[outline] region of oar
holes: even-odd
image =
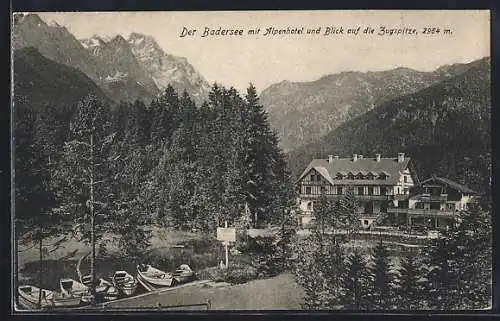
[[[81,264],[85,258],[89,256],[92,253],[90,252],[84,255],[78,260],[77,265],[77,273],[81,283],[83,283],[83,275],[80,268]]]

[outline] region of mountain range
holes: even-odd
[[[270,86],[262,91],[259,102],[267,109],[272,126],[278,131],[282,147],[288,154],[288,162],[293,174],[298,174],[313,157],[327,157],[328,153],[344,156],[356,153],[366,155],[380,153],[385,156],[405,152],[416,161],[420,176],[439,174],[465,183],[472,182],[472,187],[481,188],[488,185],[491,174],[491,127],[490,58],[484,58],[471,63],[447,65],[430,72],[425,72],[404,68],[375,72],[350,71],[327,75],[313,82],[294,82],[284,81]],[[12,35],[14,54],[14,88],[15,102],[23,105],[64,104],[71,105],[89,93],[114,101],[151,100],[170,84],[178,91],[186,90],[199,106],[208,96],[210,85],[185,58],[171,55],[165,52],[152,37],[133,32],[126,38],[120,35],[106,40],[96,35],[87,39],[78,39],[63,26],[53,23],[46,24],[37,14],[16,15]]]
[[[281,140],[281,146],[286,152],[315,141],[343,123],[363,114],[381,104],[399,96],[415,92],[461,73],[468,68],[466,64],[456,64],[449,66],[444,66],[432,72],[423,72],[406,68],[398,68],[391,70],[376,72],[357,72],[353,71],[327,75],[315,81],[309,82],[294,82],[284,81],[270,86],[263,91],[260,96],[261,103],[267,108],[271,123],[278,132]]]
[[[419,177],[424,178],[434,174],[442,175],[466,184],[484,193],[490,184],[491,172],[491,59],[487,57],[465,65],[459,65],[451,69],[465,69],[462,73],[411,94],[402,95],[386,102],[351,120],[345,122],[314,143],[308,144],[289,153],[289,164],[294,174],[299,174],[312,158],[327,157],[331,154],[346,157],[355,153],[372,158],[377,152],[386,157],[396,156],[398,152],[404,152],[414,160]]]
[[[151,36],[132,33],[127,40],[120,35],[106,41],[97,36],[87,39],[78,39],[63,26],[56,23],[46,23],[36,14],[15,14],[12,36],[12,46],[14,50],[29,47],[34,47],[44,56],[58,63],[73,67],[83,72],[102,89],[104,93],[114,101],[139,99],[147,101],[155,97],[170,84],[178,91],[186,90],[199,105],[207,97],[210,86],[203,76],[198,73],[185,58],[173,56],[164,52]]]

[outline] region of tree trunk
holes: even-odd
[[[91,244],[92,248],[91,263],[91,284],[90,288],[93,295],[95,295],[95,280],[96,282],[95,273],[95,232],[94,209],[94,176],[94,172],[93,164],[94,166],[93,153],[93,132],[90,137],[90,204],[91,226]]]
[[[39,246],[39,288],[40,288],[38,300],[38,308],[41,309],[42,307],[42,294],[43,268],[43,245],[42,228],[40,224]]]

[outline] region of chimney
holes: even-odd
[[[333,155],[328,155],[328,162],[331,163],[333,162]]]
[[[381,154],[376,154],[376,162],[380,162],[381,158]]]
[[[398,163],[402,163],[404,160],[404,153],[398,153]]]
[[[356,162],[358,158],[358,155],[357,154],[353,154],[353,162]]]

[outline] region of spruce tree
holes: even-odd
[[[397,288],[394,302],[397,309],[408,310],[414,310],[423,308],[423,301],[425,292],[423,291],[424,281],[420,262],[413,256],[407,255],[401,259],[400,264],[398,280],[398,286]]]
[[[372,264],[370,271],[372,283],[371,290],[372,291],[371,296],[372,308],[378,310],[386,310],[392,308],[393,298],[393,277],[391,269],[389,253],[381,239],[380,241],[374,249],[372,257]]]
[[[367,272],[367,268],[366,263],[362,256],[358,251],[354,251],[346,260],[346,266],[342,278],[342,287],[344,292],[342,296],[342,303],[345,309],[362,310],[370,309],[369,305],[370,301],[368,298],[369,292],[369,276]]]
[[[321,233],[322,237],[324,237],[327,226],[326,225],[329,220],[328,216],[332,216],[330,203],[327,198],[324,188],[321,189],[321,194],[318,201],[315,205],[314,210],[315,225],[317,230]]]
[[[72,213],[74,222],[74,229],[77,235],[81,235],[81,240],[88,241],[92,246],[91,267],[92,280],[96,281],[95,268],[96,244],[106,231],[110,230],[116,223],[112,218],[113,213],[111,209],[114,203],[112,164],[118,156],[111,153],[115,134],[110,132],[110,115],[108,107],[93,95],[89,95],[79,103],[77,112],[71,123],[71,134],[70,139],[63,147],[60,167],[54,176],[58,189],[58,199],[61,203],[58,213]],[[90,290],[95,291],[94,282]]]
[[[343,293],[342,280],[342,276],[345,272],[345,261],[344,253],[339,243],[335,243],[330,241],[326,248],[326,252],[323,258],[323,266],[325,270],[326,281],[328,286],[329,292],[329,308],[336,308],[342,305],[342,297]]]
[[[358,201],[355,196],[352,188],[348,188],[345,194],[339,201],[336,207],[335,207],[337,212],[334,214],[339,223],[339,225],[346,229],[348,233],[348,238],[354,237],[359,230],[361,226],[360,217],[358,210]]]

